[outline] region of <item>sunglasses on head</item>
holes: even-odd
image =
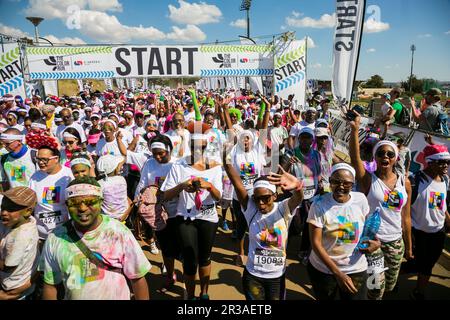
[[[376,156],[380,158],[384,158],[382,157],[386,156],[390,159],[393,159],[395,156],[395,152],[393,151],[387,151],[379,150],[376,152]]]

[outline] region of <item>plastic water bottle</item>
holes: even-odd
[[[381,221],[380,214],[380,209],[378,206],[375,211],[367,217],[364,226],[363,232],[357,245],[355,249],[356,250],[362,249],[366,249],[368,247],[368,243],[363,243],[363,241],[372,240],[374,240],[377,232],[378,232],[380,225]]]

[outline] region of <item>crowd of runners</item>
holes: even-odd
[[[384,128],[401,120],[400,91],[396,88],[383,97],[382,116],[374,122],[383,130],[372,130],[360,146],[359,137],[361,117],[355,110],[345,115],[350,133],[349,150],[350,163],[345,162],[335,151],[328,98],[314,94],[305,106],[294,107],[292,95],[286,100],[231,88],[224,91],[162,88],[154,91],[111,90],[103,92],[86,90],[73,97],[35,96],[30,100],[5,94],[0,100],[1,183],[2,187],[0,236],[0,299],[149,299],[150,277],[146,276],[152,266],[141,248],[143,241],[149,245],[151,254],[162,255],[166,280],[163,289],[168,290],[178,282],[183,282],[186,300],[209,300],[208,289],[213,262],[211,256],[218,226],[236,240],[234,264],[243,266],[242,288],[247,300],[285,300],[286,249],[290,236],[302,237],[297,256],[307,269],[309,279],[296,278],[297,283],[311,282],[315,299],[380,299],[395,288],[402,263],[419,276],[411,298],[424,299],[432,270],[444,247],[445,229],[450,227],[450,218],[447,208],[449,184],[447,173],[450,155],[446,146],[434,143],[429,136],[422,144],[427,166],[414,174],[410,173],[411,155],[402,132],[387,136]],[[414,119],[424,126],[438,120],[437,112],[442,109],[439,89],[427,91],[419,109],[411,110]],[[374,212],[380,216],[380,224],[375,237],[362,241],[365,223]],[[176,279],[175,260],[181,260],[183,279]],[[196,291],[196,278],[201,285]]]

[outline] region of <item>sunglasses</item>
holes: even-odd
[[[262,202],[266,204],[269,203],[273,196],[271,195],[264,195],[266,196],[255,197],[257,196],[252,196],[254,202],[257,203]]]
[[[72,141],[63,141],[63,142],[64,145],[69,144],[67,145],[72,145],[77,141],[73,140],[70,140]]]
[[[388,151],[378,150],[376,153],[376,155],[377,157],[382,158],[386,156],[390,159],[393,159],[395,156],[395,152],[393,151]]]
[[[51,156],[53,157],[45,158],[36,157],[36,162],[39,163],[41,162],[45,164],[48,164],[49,161],[53,159],[58,158],[58,156]]]
[[[76,201],[72,199],[68,199],[66,203],[68,207],[74,207],[78,208],[83,204],[88,207],[92,207],[96,205],[100,202],[100,199],[90,199],[78,200]]]
[[[437,163],[439,166],[447,165],[450,165],[450,160],[438,160],[433,162]]]
[[[10,121],[14,121],[15,118],[10,117],[12,118],[8,118],[5,120]]]
[[[342,186],[346,189],[351,189],[354,183],[349,181],[345,181],[336,179],[329,179],[330,185],[337,186],[344,185]]]

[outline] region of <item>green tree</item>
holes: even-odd
[[[383,88],[384,86],[384,82],[383,78],[379,75],[375,74],[377,75],[373,75],[369,80],[368,79],[364,86],[366,88]]]
[[[406,81],[402,81],[401,84],[401,86],[405,91],[412,91],[414,93],[422,93],[423,89],[423,85],[424,83],[423,79],[419,79],[414,75],[411,77],[408,77]],[[411,90],[410,89],[410,78],[411,78]]]

